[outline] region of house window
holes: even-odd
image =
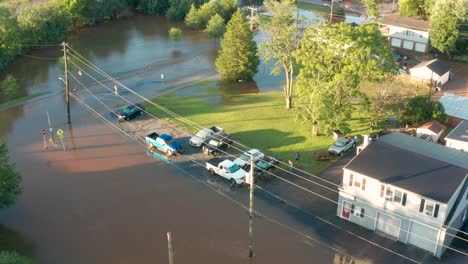
[[[420,208],[420,212],[424,212],[427,215],[437,218],[439,209],[439,204],[437,204],[431,201],[426,201],[423,199],[422,198]]]
[[[403,194],[401,191],[395,190],[394,192],[393,201],[399,203],[401,203],[402,202]]]
[[[366,178],[363,178],[362,181],[362,186],[361,188],[364,192],[365,190],[366,182]]]
[[[389,187],[387,187],[386,190],[386,198],[384,198],[388,201],[392,201],[393,199],[393,190]]]
[[[356,187],[361,188],[361,183],[357,178],[357,176],[354,182],[354,186]]]
[[[353,173],[349,174],[349,184],[347,185],[352,186],[353,184],[353,174],[351,174]]]
[[[380,197],[383,198],[384,197],[385,189],[385,185],[382,184],[381,187]]]

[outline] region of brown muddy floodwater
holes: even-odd
[[[172,166],[147,156],[144,148],[112,130],[78,104],[72,104],[73,127],[66,125],[64,99],[61,92],[61,71],[57,60],[51,59],[60,55],[58,48],[49,48],[31,53],[42,60],[22,56],[7,70],[20,80],[23,89],[30,93],[49,91],[53,93],[27,104],[0,111],[0,137],[7,140],[11,156],[23,178],[22,185],[23,191],[14,208],[0,210],[0,250],[15,250],[32,258],[35,264],[167,263],[166,231],[173,232],[176,263],[202,263],[207,264],[234,263],[333,263],[337,253],[328,247],[310,241],[304,242],[304,237],[260,218],[255,221],[255,258],[251,262],[247,257],[247,231],[248,215],[240,206],[215,192]],[[150,17],[137,17],[132,19],[108,23],[73,34],[68,40],[71,45],[109,73],[121,77],[123,81],[142,90],[158,85],[160,73],[165,73],[168,82],[192,76],[208,76],[213,74],[213,62],[217,49],[215,43],[200,33],[186,31],[183,41],[174,45],[167,38],[168,24],[165,19]],[[46,110],[50,110],[53,127],[64,129],[67,151],[51,147],[44,152],[40,131],[47,127]],[[288,226],[305,227],[307,223],[297,222],[285,212],[278,211],[275,204],[260,200],[256,204],[258,209]],[[226,190],[229,197],[245,205],[248,197],[246,189]],[[207,172],[199,168],[188,172],[195,175]]]

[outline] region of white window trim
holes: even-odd
[[[433,217],[434,215],[436,204],[436,202],[428,200],[426,200],[425,203],[423,213],[426,215]],[[432,210],[431,214],[427,214],[427,210],[426,212],[429,203],[432,203],[433,204],[432,209]]]
[[[384,187],[384,192],[383,199],[387,201],[392,202],[396,204],[402,205],[403,203],[403,198],[405,193],[407,193],[403,190],[398,188],[396,188],[393,186],[389,186],[384,184],[385,188]],[[400,200],[399,202],[395,201],[395,195],[396,191],[400,192],[401,194]],[[387,198],[387,190],[390,189],[392,193],[391,198],[390,196],[388,200]]]

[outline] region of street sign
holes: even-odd
[[[59,138],[62,139],[63,139],[64,135],[64,131],[62,129],[58,129],[56,133]]]
[[[47,130],[46,129],[42,129],[41,134],[45,136],[47,134]]]

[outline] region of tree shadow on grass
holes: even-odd
[[[264,150],[269,150],[273,148],[278,148],[289,145],[297,144],[305,141],[305,137],[301,136],[294,136],[292,133],[280,131],[275,129],[262,129],[258,130],[254,130],[233,133],[232,136],[235,139],[247,145]]]

